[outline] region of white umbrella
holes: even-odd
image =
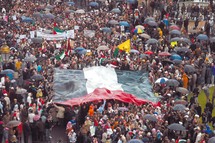
[[[169,78],[162,77],[160,78],[159,78],[154,82],[156,83],[160,83],[164,81],[165,83],[168,79]]]
[[[144,33],[140,34],[140,37],[142,37],[146,39],[150,39],[151,38],[150,35],[146,34],[147,33]]]
[[[75,11],[75,13],[82,14],[86,13],[85,12],[83,9],[79,9]]]
[[[135,25],[135,28],[139,28],[143,30],[145,29],[145,27],[141,25],[137,25],[136,27]]]
[[[96,49],[99,50],[109,50],[108,46],[104,45],[100,46]]]

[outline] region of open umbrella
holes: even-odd
[[[145,31],[144,30],[139,28],[135,28],[133,32],[137,34],[141,34]]]
[[[158,53],[158,56],[170,56],[172,55],[168,52],[162,52]]]
[[[69,1],[71,2],[67,2],[68,5],[70,6],[74,6],[75,4],[76,3]]]
[[[96,49],[99,50],[109,50],[108,46],[104,45],[100,46]]]
[[[96,2],[91,2],[90,1],[89,6],[94,7],[98,7],[100,5]]]
[[[159,78],[154,82],[157,83],[162,84],[166,82],[168,79],[169,78],[162,77],[160,78]]]
[[[170,38],[170,42],[176,42],[174,41],[186,43],[188,44],[191,44],[191,41],[189,39],[185,38],[181,37],[183,38],[176,37],[171,39]]]
[[[121,11],[119,8],[115,8],[110,11],[110,12],[118,14],[122,12]]]
[[[131,49],[130,52],[131,53],[135,53],[139,54],[139,51],[135,49]]]
[[[169,28],[172,30],[180,30],[179,26],[175,25],[171,25]]]
[[[1,71],[1,74],[6,74],[6,75],[10,74],[14,74],[14,70],[8,69],[4,69],[6,70]]]
[[[171,33],[169,34],[174,35],[181,35],[181,32],[178,30],[173,30],[169,32]]]
[[[119,23],[119,22],[115,20],[111,20],[107,23],[113,25],[118,25]]]
[[[74,51],[78,52],[86,49],[82,47],[78,47],[74,49],[76,50]]]
[[[144,142],[138,139],[132,139],[127,142],[128,143],[144,143]]]
[[[121,26],[129,27],[131,25],[126,21],[120,21],[119,24]]]
[[[159,41],[153,38],[150,39],[145,42],[148,44],[157,44]]]
[[[176,91],[181,93],[184,94],[188,94],[189,93],[188,89],[187,89],[183,87],[178,87],[177,86]]]
[[[80,14],[84,14],[85,12],[85,10],[81,9],[79,9],[75,11],[75,13]]]
[[[179,60],[182,60],[182,57],[180,55],[176,54],[172,54],[171,56],[171,60],[177,60],[175,59]]]
[[[24,58],[24,61],[27,62],[33,62],[37,60],[37,58],[35,56],[31,55],[32,56],[28,56]]]
[[[87,50],[82,50],[78,52],[78,54],[83,55],[87,53]]]
[[[141,54],[140,57],[142,59],[148,59],[149,57],[149,55],[145,54]]]
[[[16,90],[16,94],[21,94],[19,95],[27,93],[27,90],[23,88],[17,88]]]
[[[11,128],[19,126],[21,123],[22,122],[15,120],[11,120],[13,121],[10,121],[5,125],[9,128]]]
[[[137,25],[136,27],[135,25],[135,28],[139,28],[143,30],[145,29],[145,27],[141,25]]]
[[[208,40],[209,39],[207,35],[203,34],[199,34],[196,38],[196,39],[201,40]]]
[[[149,34],[144,33],[140,34],[140,37],[147,39],[148,39],[152,38],[148,35]]]
[[[32,18],[28,17],[22,17],[22,22],[31,23],[35,22],[34,21]]]
[[[30,78],[33,80],[38,81],[45,79],[44,78],[42,75],[38,74],[34,75]]]
[[[215,143],[215,137],[211,137],[208,141],[208,143]]]
[[[145,114],[143,118],[150,121],[156,122],[157,120],[157,119],[154,115],[148,114],[146,114],[146,116]]]
[[[149,51],[143,52],[148,55],[152,55],[153,53],[154,52],[147,50]]]
[[[161,62],[163,66],[168,64],[169,65],[173,64],[173,62],[167,59],[166,59]]]
[[[188,48],[186,47],[185,47],[175,47],[174,50],[175,51],[178,53],[187,53],[192,51]]]
[[[42,17],[49,19],[54,19],[55,17],[56,16],[50,13],[47,14],[46,14]]]
[[[156,20],[152,17],[149,17],[145,19],[144,22],[146,24],[150,21],[154,21]]]
[[[180,83],[175,79],[168,79],[165,84],[168,86],[171,86],[176,87],[180,85]]]
[[[43,16],[44,15],[38,12],[35,12],[35,14],[34,12],[32,16],[35,18],[42,18]]]
[[[180,124],[176,123],[172,123],[174,124],[169,125],[167,128],[171,130],[180,131],[185,131],[187,129],[185,127]]]
[[[172,60],[172,62],[176,65],[180,65],[182,62],[182,60],[174,59],[176,60]]]
[[[127,3],[132,4],[136,3],[138,1],[136,0],[126,0]]]
[[[106,33],[111,33],[112,32],[111,28],[108,27],[105,27],[101,28],[102,31]]]
[[[187,73],[192,73],[196,72],[196,70],[194,66],[190,65],[185,65],[184,68],[184,72]]]
[[[159,25],[154,21],[150,21],[146,23],[150,26],[157,27]]]
[[[173,110],[178,111],[184,111],[186,108],[186,106],[182,104],[176,104],[173,108]]]

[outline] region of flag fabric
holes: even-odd
[[[65,55],[68,56],[70,53],[72,49],[71,44],[71,40],[69,39],[68,38],[67,42]]]
[[[62,60],[65,56],[66,55],[64,50],[63,52],[55,57],[57,60]]]
[[[127,53],[129,53],[131,48],[130,49],[131,45],[130,39],[129,39],[119,45],[118,46],[119,49],[126,52]]]
[[[66,31],[59,29],[61,28],[55,27],[54,26],[54,31],[57,33],[62,33]]]
[[[82,70],[78,70],[60,69],[56,68],[54,74],[54,88],[53,86],[55,96],[54,96],[53,100],[56,102],[61,102],[69,100],[75,98],[81,97],[94,92],[95,90],[99,88],[103,88],[107,89],[111,91],[121,91],[132,94],[133,95],[138,98],[154,102],[158,101],[156,95],[155,97],[152,91],[152,87],[149,82],[147,73],[146,73],[139,71],[128,71],[116,70],[113,68],[109,68],[101,66],[97,66],[95,67],[85,68]]]
[[[113,55],[115,59],[117,57],[119,52],[119,48],[115,48]]]

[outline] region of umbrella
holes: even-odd
[[[83,55],[87,53],[87,50],[84,49],[84,50],[79,51],[78,54]]]
[[[89,6],[94,7],[98,7],[100,5],[96,2],[91,2],[90,1]]]
[[[188,142],[184,139],[180,139],[178,143],[185,143]]]
[[[169,125],[167,128],[171,130],[180,131],[185,131],[187,129],[185,127],[180,124],[176,123],[172,123],[174,124]]]
[[[129,109],[125,107],[118,107],[117,110],[122,111],[128,111]]]
[[[213,38],[210,38],[210,42],[212,43],[215,42],[215,37],[211,37]]]
[[[26,89],[22,88],[17,88],[16,93],[17,94],[21,94],[19,95],[26,93],[28,91]]]
[[[167,59],[165,61],[164,59],[161,63],[163,64],[161,65],[168,65],[166,64],[170,65],[174,63],[173,62]]]
[[[45,79],[44,78],[42,75],[38,74],[34,75],[30,78],[33,80],[38,81]]]
[[[111,28],[108,27],[105,27],[101,28],[102,31],[106,33],[111,33],[112,32]]]
[[[120,21],[119,24],[120,26],[129,27],[131,25],[126,21]]]
[[[115,8],[110,11],[110,12],[118,14],[122,12],[121,11],[119,8]]]
[[[187,103],[187,101],[183,100],[177,100],[173,103],[176,105],[177,104],[181,104],[186,105]]]
[[[176,25],[171,25],[169,28],[172,30],[180,30],[180,28]]]
[[[166,82],[168,79],[169,78],[162,77],[160,78],[159,78],[154,82],[157,83],[162,84]]]
[[[148,55],[152,55],[153,53],[154,52],[147,50],[149,51],[143,52]]]
[[[75,13],[82,14],[86,13],[85,12],[85,10],[81,9],[79,9],[75,11]]]
[[[52,9],[56,6],[49,5],[45,7],[48,9]]]
[[[185,47],[176,47],[175,46],[174,51],[179,52],[188,53],[186,52],[191,52],[191,50],[189,48]]]
[[[141,36],[139,37],[142,37],[146,39],[150,39],[151,38],[148,34],[144,33],[143,33],[139,35]]]
[[[31,23],[35,22],[34,21],[32,18],[28,17],[22,17],[22,22]]]
[[[11,120],[13,121],[10,121],[5,125],[9,128],[11,128],[19,126],[21,123],[22,122],[15,120]]]
[[[152,17],[149,17],[145,19],[144,22],[146,24],[150,21],[154,21],[156,20]]]
[[[158,27],[157,26],[159,25],[154,21],[150,21],[146,23],[150,26]]]
[[[166,85],[169,86],[171,86],[176,87],[180,85],[180,83],[175,79],[170,79],[166,81]]]
[[[134,33],[139,34],[141,34],[145,31],[139,28],[135,28],[137,29],[134,29]]]
[[[161,52],[157,55],[160,56],[170,56],[172,55],[168,52]]]
[[[150,114],[146,114],[146,116],[145,114],[143,118],[147,120],[156,122],[157,120],[157,119],[154,115]]]
[[[118,25],[119,23],[119,22],[115,20],[111,20],[107,23],[113,25]]]
[[[143,30],[145,29],[145,27],[141,25],[137,25],[136,27],[135,25],[135,28],[139,28]]]
[[[184,111],[186,108],[186,106],[182,104],[176,104],[173,108],[173,110],[178,111]]]
[[[126,0],[127,3],[132,4],[136,3],[138,1],[136,0]]]
[[[73,6],[76,4],[73,2],[67,2],[68,5]]]
[[[37,58],[35,56],[31,55],[32,56],[28,56],[24,58],[24,61],[27,62],[33,62],[37,60]]]
[[[183,38],[176,37],[171,39],[170,38],[170,42],[175,42],[175,41],[179,42],[183,42],[189,44],[191,44],[191,41],[189,39],[185,38],[181,37]]]
[[[86,49],[82,47],[79,47],[75,48],[75,51],[79,52],[80,51],[84,50]]]
[[[182,60],[180,60],[176,59],[172,61],[174,64],[178,65],[182,63]]]
[[[172,56],[171,54],[171,59],[174,60],[178,59],[176,60],[182,60],[182,57],[181,56],[177,54],[173,54]]]
[[[196,72],[196,70],[194,66],[190,65],[185,65],[184,68],[184,72],[188,73],[192,73]]]
[[[169,34],[174,35],[181,35],[181,32],[178,30],[173,30],[169,32],[171,33]]]
[[[144,143],[144,142],[138,139],[132,139],[127,142],[128,143]]]
[[[208,143],[215,143],[215,137],[211,137],[208,141]]]
[[[57,22],[62,22],[64,20],[62,18],[58,17],[54,20]]]
[[[135,53],[139,54],[139,51],[134,49],[132,49],[131,48],[130,53]]]
[[[10,74],[14,74],[14,70],[8,69],[6,69],[2,71],[1,74],[5,74],[6,75]]]
[[[30,40],[34,43],[38,43],[40,44],[44,41],[42,40],[44,39],[40,38],[36,37],[38,38],[33,38]]]
[[[183,87],[178,87],[177,86],[176,91],[181,93],[184,94],[188,94],[189,93],[188,89],[187,89]]]
[[[145,42],[148,44],[155,44],[159,42],[159,41],[153,38],[150,39]]]
[[[203,34],[199,34],[196,38],[196,39],[201,40],[208,40],[209,39],[207,35]]]
[[[34,12],[32,16],[36,18],[40,18],[44,15],[40,14],[42,13],[36,12],[35,13]]]
[[[108,46],[104,45],[100,46],[96,49],[99,50],[109,50]]]
[[[55,17],[56,16],[50,13],[47,14],[46,14],[42,17],[49,19],[54,19]]]
[[[149,55],[145,54],[141,54],[140,57],[141,58],[145,59],[146,57],[146,59],[149,58]]]

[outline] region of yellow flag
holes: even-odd
[[[127,40],[119,45],[118,46],[119,49],[125,51],[127,53],[131,52],[130,51],[130,46],[131,42],[130,44],[130,39]]]
[[[171,41],[171,47],[173,47],[177,46],[177,41],[173,41],[172,43]]]

